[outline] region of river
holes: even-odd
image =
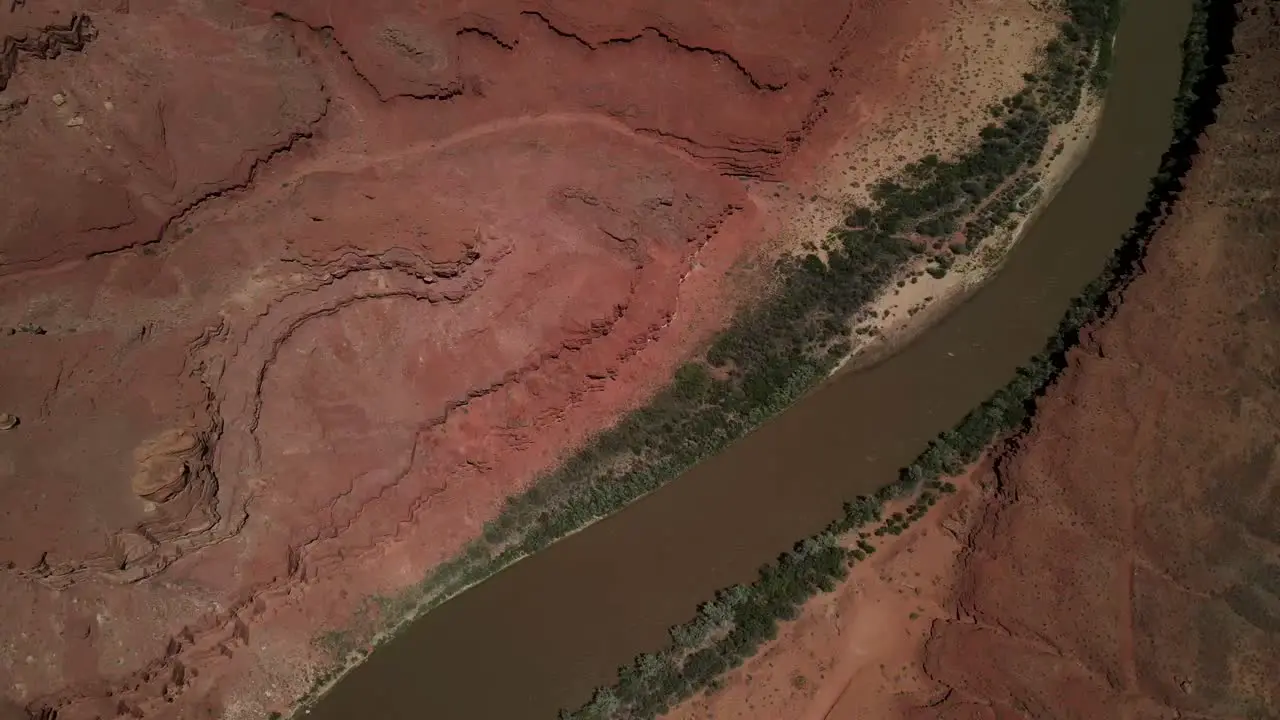
[[[508,569],[426,615],[342,680],[310,713],[309,720],[552,720],[559,708],[583,703],[595,686],[612,682],[618,666],[665,645],[667,627],[685,621],[720,587],[752,580],[758,567],[837,517],[843,501],[886,485],[937,435],[1006,382],[1018,367],[1043,347],[1071,300],[1099,272],[1144,203],[1149,181],[1171,139],[1171,115],[1180,73],[1182,39],[1189,16],[1190,0],[1129,0],[1117,35],[1113,76],[1096,138],[1082,163],[1012,252],[1001,272],[954,311],[890,358],[873,366],[841,374],[742,441],[634,505]]]

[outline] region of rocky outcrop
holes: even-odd
[[[169,500],[189,485],[192,472],[192,460],[201,454],[200,442],[188,431],[174,428],[166,431],[140,445],[133,453],[137,468],[131,482],[134,493],[145,500],[162,503]]]
[[[66,25],[50,25],[36,29],[30,29],[15,36],[5,36],[0,51],[0,92],[4,91],[21,57],[28,56],[36,58],[51,59],[58,57],[63,52],[83,50],[85,43],[93,39],[96,33],[89,15],[76,13]]]

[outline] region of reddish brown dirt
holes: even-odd
[[[736,290],[723,279],[797,212],[777,183],[800,195],[832,148],[870,134],[891,104],[912,100],[933,57],[930,32],[949,10],[947,0],[718,3],[448,2],[425,13],[409,2],[33,0],[0,6],[0,181],[7,190],[0,230],[0,411],[18,422],[0,433],[0,666],[5,700],[59,717],[256,718],[291,705],[322,658],[310,642],[321,630],[342,626],[363,597],[408,586],[474,536],[507,497],[572,446],[641,400],[726,317]]]
[[[834,594],[813,599],[794,622],[718,690],[691,700],[672,714],[682,718],[824,718],[1154,720],[1280,717],[1280,373],[1280,217],[1272,200],[1280,173],[1280,76],[1274,72],[1280,41],[1280,8],[1260,0],[1245,0],[1218,122],[1208,133],[1179,203],[1152,242],[1142,275],[1129,286],[1115,315],[1086,333],[1066,372],[1041,402],[1032,431],[975,475],[983,492],[968,523],[945,509],[926,518],[925,529],[895,541],[886,557],[858,566]],[[927,579],[922,593],[896,597],[888,582]],[[933,530],[940,521],[959,531],[952,542]]]
[[[1034,431],[995,470],[999,489],[961,561],[963,569],[956,619],[936,624],[924,660],[928,673],[951,690],[945,702],[919,716],[1010,718],[1280,718],[1280,382],[1280,302],[1280,216],[1270,198],[1280,179],[1280,77],[1274,71],[1280,40],[1280,9],[1260,0],[1245,1],[1218,123],[1210,129],[1179,206],[1152,244],[1143,275],[1132,284],[1114,318],[1092,332],[1070,358],[1070,369],[1043,402]]]
[[[985,496],[972,480],[977,473],[956,480],[958,494],[943,497],[930,513],[900,536],[877,540],[878,552],[856,565],[835,592],[819,596],[806,603],[797,620],[781,624],[778,637],[742,666],[723,678],[718,689],[694,698],[664,716],[664,720],[817,720],[893,718],[940,697],[940,687],[923,672],[919,660],[933,622],[951,616],[950,604],[958,574],[954,559]],[[888,513],[904,509],[890,506]]]

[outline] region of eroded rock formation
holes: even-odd
[[[406,2],[43,0],[1,9],[0,179],[7,193],[0,219],[0,411],[21,420],[0,435],[0,670],[12,701],[60,720],[105,717],[262,718],[304,692],[320,657],[311,644],[318,631],[341,625],[365,596],[407,586],[474,537],[508,497],[570,447],[644,398],[728,313],[736,296],[725,275],[773,236],[832,147],[868,136],[886,107],[919,93],[947,3],[937,0],[728,4],[682,0],[629,6],[548,1],[437,3],[429,14]]]

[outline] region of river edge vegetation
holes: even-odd
[[[1192,19],[1183,43],[1182,80],[1174,108],[1174,138],[1153,178],[1146,204],[1102,273],[1077,296],[1044,349],[1019,370],[1008,383],[970,413],[954,429],[940,434],[912,464],[901,470],[898,482],[846,504],[843,515],[819,533],[799,542],[773,564],[762,567],[757,581],[724,589],[699,607],[695,619],[670,629],[671,644],[659,653],[639,655],[633,664],[620,668],[616,685],[597,688],[589,702],[574,711],[561,711],[561,720],[626,720],[656,717],[699,692],[713,687],[718,677],[755,654],[763,644],[776,636],[779,622],[796,618],[803,603],[820,592],[830,592],[848,573],[850,567],[876,551],[873,539],[888,534],[897,535],[926,514],[941,494],[955,490],[945,478],[963,472],[985,449],[1003,438],[1010,441],[1029,429],[1037,400],[1066,366],[1066,353],[1079,343],[1081,329],[1106,320],[1116,310],[1129,283],[1139,274],[1148,244],[1182,189],[1182,181],[1196,153],[1200,134],[1214,122],[1235,17],[1233,0],[1194,0]],[[882,517],[887,501],[905,497],[913,499],[904,512]]]
[[[947,252],[964,253],[1035,201],[1036,165],[1044,153],[1053,127],[1071,120],[1084,94],[1103,87],[1121,0],[1059,0],[1064,19],[1036,71],[1025,76],[1025,88],[989,109],[993,119],[972,147],[952,160],[929,155],[874,187],[872,207],[850,207],[843,223],[830,232],[825,261],[815,253],[779,260],[772,294],[738,314],[702,357],[682,365],[671,383],[649,402],[597,436],[508,502],[480,537],[417,584],[393,596],[371,599],[349,630],[323,634],[318,641],[334,660],[334,668],[318,677],[303,706],[312,701],[375,642],[498,571],[646,495],[755,429],[826,378],[850,351],[849,320],[886,290],[940,237],[951,242]],[[910,513],[922,513],[945,486],[937,478],[961,468],[998,434],[1025,420],[1026,400],[1045,382],[1054,360],[1044,355],[956,429],[936,440],[893,486],[849,504],[844,518],[828,528],[842,534],[881,520],[879,507],[889,498],[920,493]],[[761,603],[759,591],[744,591],[756,600],[732,607],[734,631],[723,625],[716,649],[733,637],[735,664],[745,658],[746,640],[758,645],[789,607],[834,581],[850,557],[824,533],[803,542],[761,581],[781,598]],[[645,661],[646,672],[620,684],[618,717],[649,717],[639,709],[662,706],[640,699],[656,692],[654,664],[684,669],[686,662],[664,654]],[[700,675],[710,678],[731,666],[700,655]],[[933,273],[946,273],[951,255],[935,255]],[[606,717],[587,707],[567,718]],[[1076,303],[1071,314],[1090,315],[1092,305]],[[706,681],[677,683],[687,695]]]

